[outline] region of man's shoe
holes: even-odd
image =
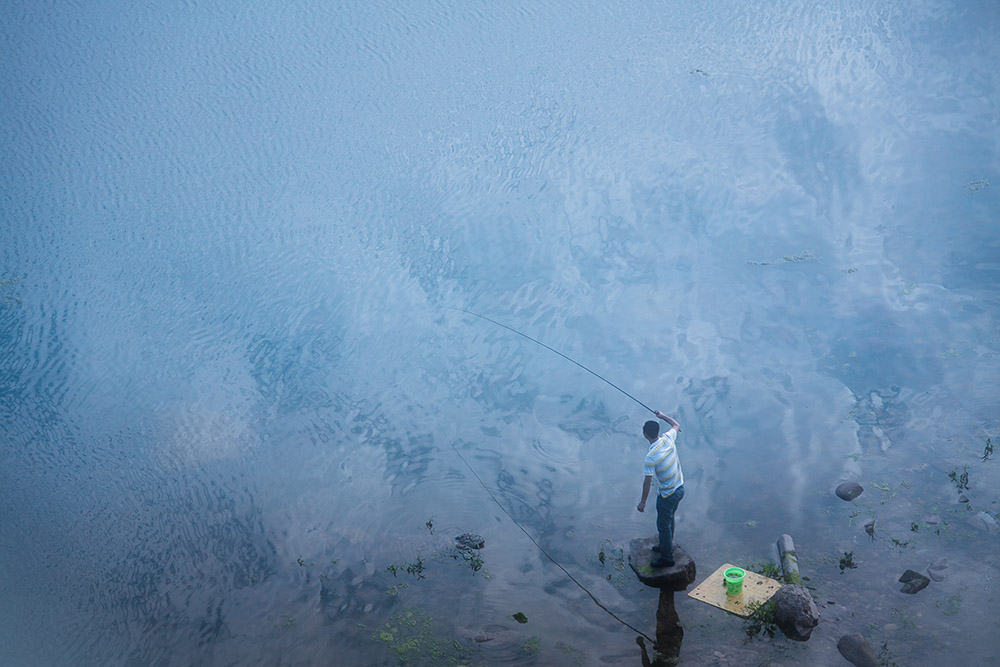
[[[675,564],[675,561],[660,557],[660,558],[650,563],[650,566],[654,568],[662,568],[672,566]]]

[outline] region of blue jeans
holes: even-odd
[[[684,488],[681,484],[671,495],[664,497],[657,494],[656,504],[657,516],[656,525],[659,535],[660,557],[667,560],[673,560],[674,515],[679,503],[684,496]]]

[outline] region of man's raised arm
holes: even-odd
[[[681,431],[680,425],[677,421],[658,410],[653,413],[658,417],[658,418],[666,422],[674,429],[679,432]]]

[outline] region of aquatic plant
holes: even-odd
[[[876,657],[880,666],[883,667],[898,667],[898,663],[892,660],[891,655],[888,649],[888,642],[883,642],[881,649]]]
[[[854,560],[854,556],[853,551],[849,552],[844,552],[843,556],[839,560],[840,573],[843,574],[846,569],[855,569],[857,566]]]
[[[425,525],[428,529],[433,536],[433,532],[434,518],[432,517],[425,522]]]
[[[534,653],[540,650],[540,641],[537,636],[533,636],[524,642],[520,646],[521,650],[527,653]]]
[[[990,438],[987,438],[985,445],[984,453],[981,461],[988,461],[994,452],[994,446],[993,446]]]
[[[525,614],[519,611],[513,614],[512,618],[521,624],[527,624],[528,620]]]
[[[609,563],[614,568],[614,572],[608,573],[606,579],[615,583],[623,585],[631,580],[625,577],[626,563],[624,549],[614,547],[614,543],[609,539],[605,538],[604,542],[601,547],[598,553],[598,559],[603,567],[607,567]]]
[[[405,564],[407,573],[416,575],[418,579],[423,579],[424,562],[418,553],[418,555],[415,562]]]
[[[750,641],[756,637],[763,634],[770,638],[774,637],[778,628],[775,619],[775,612],[776,606],[773,600],[769,600],[765,602],[754,601],[747,605],[747,610],[751,613],[745,618],[744,625],[744,631],[747,637],[746,642]]]
[[[961,593],[957,593],[948,598],[948,606],[944,609],[942,613],[947,616],[952,616],[959,613],[961,606]],[[941,601],[935,603],[935,607],[941,608]]]
[[[399,571],[405,570],[408,574],[413,574],[419,579],[423,579],[424,577],[423,573],[425,564],[421,556],[418,554],[414,562],[408,562],[402,565],[394,564],[390,564],[386,569],[395,577]]]
[[[610,539],[605,538],[604,542],[601,547],[598,553],[598,559],[602,566],[606,565],[609,558],[616,570],[623,570],[625,565],[624,549],[614,547]],[[606,551],[606,545],[612,545]]]
[[[388,646],[402,665],[417,664],[447,665],[455,667],[468,664],[473,654],[472,650],[463,646],[456,640],[438,637],[434,632],[430,616],[420,609],[414,608],[405,611],[392,618],[386,623],[372,632],[371,638]]]
[[[796,255],[786,255],[780,258],[782,259],[754,261],[756,260],[748,260],[746,264],[758,266],[766,266],[776,264],[780,262],[795,263],[800,262],[813,261],[818,259],[808,251],[804,251],[800,254]]]
[[[556,647],[562,651],[574,657],[575,664],[580,665],[585,664],[586,654],[581,650],[563,641],[556,642]]]
[[[959,476],[956,470],[952,470],[948,475],[955,485],[958,491],[969,490],[968,481],[969,483],[968,466],[963,466],[963,473]]]
[[[402,583],[400,584],[396,584],[386,591],[386,594],[394,597],[398,596],[400,591],[409,587],[409,583]]]
[[[461,547],[457,547],[452,554],[452,558],[457,560],[461,556],[474,573],[480,571],[484,565],[484,560],[479,552],[474,550]]]
[[[751,563],[747,568],[747,569],[772,579],[781,580],[783,575],[781,567],[770,560]]]
[[[966,184],[965,187],[969,193],[976,193],[982,190],[990,185],[990,183],[983,179],[977,179]]]
[[[890,500],[895,497],[896,493],[892,491],[890,486],[886,484],[873,483],[872,486],[885,494],[885,496],[881,502],[881,504],[884,504]]]

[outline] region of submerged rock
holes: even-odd
[[[384,586],[377,582],[374,578],[363,573],[357,575],[349,568],[338,576],[329,576],[321,578],[320,591],[320,607],[324,615],[333,622],[345,618],[357,618],[377,610],[381,611],[390,608],[398,598],[387,594]]]
[[[943,558],[931,563],[927,569],[927,571],[933,581],[938,582],[944,581],[946,577],[945,572],[948,568],[947,558]]]
[[[846,501],[852,501],[860,495],[863,491],[863,487],[856,482],[849,481],[841,483],[836,489],[835,492],[837,496]]]
[[[909,568],[901,576],[898,581],[905,584],[900,590],[905,593],[910,594],[914,594],[924,588],[930,583],[930,579],[926,576]]]
[[[487,645],[490,649],[501,647],[511,647],[523,642],[523,634],[515,631],[503,625],[495,624],[480,628],[458,628],[458,636],[478,645]]]
[[[456,546],[461,549],[471,549],[476,550],[484,548],[484,539],[479,535],[471,533],[466,533],[455,537]]]
[[[879,667],[880,664],[871,647],[864,636],[859,633],[850,633],[842,636],[838,642],[837,647],[842,656],[857,667]]]
[[[805,641],[809,639],[812,631],[818,624],[820,616],[817,608],[808,590],[803,585],[784,585],[771,599],[775,605],[774,615],[776,624],[788,638],[798,641]]]
[[[696,579],[696,567],[694,562],[688,554],[676,545],[673,548],[675,564],[664,568],[652,568],[649,564],[660,556],[653,552],[651,548],[659,543],[658,536],[630,540],[628,547],[628,563],[640,581],[648,586],[673,591],[682,591]]]
[[[976,516],[980,523],[980,528],[985,527],[985,530],[990,534],[995,534],[1000,532],[1000,526],[992,514],[982,509]]]

